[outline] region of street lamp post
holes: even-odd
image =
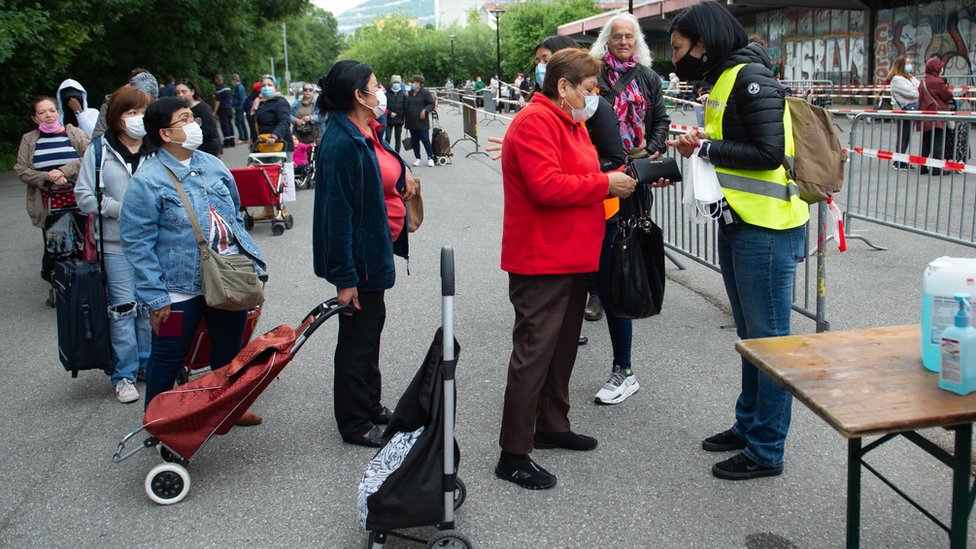
[[[451,79],[457,87],[457,82],[455,74],[456,67],[455,54],[454,43],[457,37],[456,35],[452,34],[448,37],[450,42],[451,48]]]
[[[500,35],[499,20],[504,11],[503,9],[497,7],[488,11],[495,17],[496,25],[496,79],[497,83],[496,98],[501,98],[501,81],[500,58]]]

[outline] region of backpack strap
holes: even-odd
[[[621,75],[616,83],[611,87],[612,98],[608,98],[612,104],[620,93],[637,77],[639,66],[635,66],[625,73]]]

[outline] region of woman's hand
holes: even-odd
[[[407,201],[414,197],[416,193],[417,183],[411,174],[410,170],[406,170],[404,176],[405,174],[405,188],[402,194],[404,201]]]
[[[46,180],[52,183],[57,183],[59,180],[64,179],[64,175],[62,171],[58,169],[52,169],[46,173]]]
[[[625,173],[621,172],[611,172],[606,175],[608,175],[610,184],[609,187],[609,194],[621,198],[627,198],[632,194],[636,186],[637,181]]]
[[[277,137],[273,134],[270,134],[265,140],[266,144],[270,145],[274,145],[277,141]]]
[[[150,319],[151,329],[158,334],[159,326],[169,318],[171,310],[171,305],[167,305],[159,309],[155,310],[150,313]]]
[[[685,134],[681,136],[676,140],[669,141],[668,145],[674,147],[681,156],[688,159],[700,145],[700,140],[705,139],[706,135],[699,130],[691,130]]]
[[[502,157],[503,153],[503,138],[493,137],[487,137],[488,142],[498,144],[494,145],[488,146],[484,149],[488,152],[493,152],[497,151],[497,153],[490,158],[493,160],[498,160]]]
[[[339,288],[337,297],[339,306],[345,306],[351,302],[356,310],[361,310],[358,299],[358,290],[355,286],[349,288]],[[354,313],[348,312],[344,312],[345,315],[351,315]]]

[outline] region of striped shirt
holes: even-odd
[[[49,134],[41,132],[35,148],[33,159],[33,169],[40,171],[49,171],[63,166],[73,161],[78,160],[79,156],[69,140],[67,132],[63,131],[56,134]]]

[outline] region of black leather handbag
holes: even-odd
[[[646,318],[660,313],[663,303],[665,283],[663,232],[651,219],[650,214],[653,197],[649,186],[639,184],[629,201],[632,201],[633,213],[629,218],[617,220],[618,231],[611,244],[610,288],[610,303],[606,305],[617,317],[633,319]]]

